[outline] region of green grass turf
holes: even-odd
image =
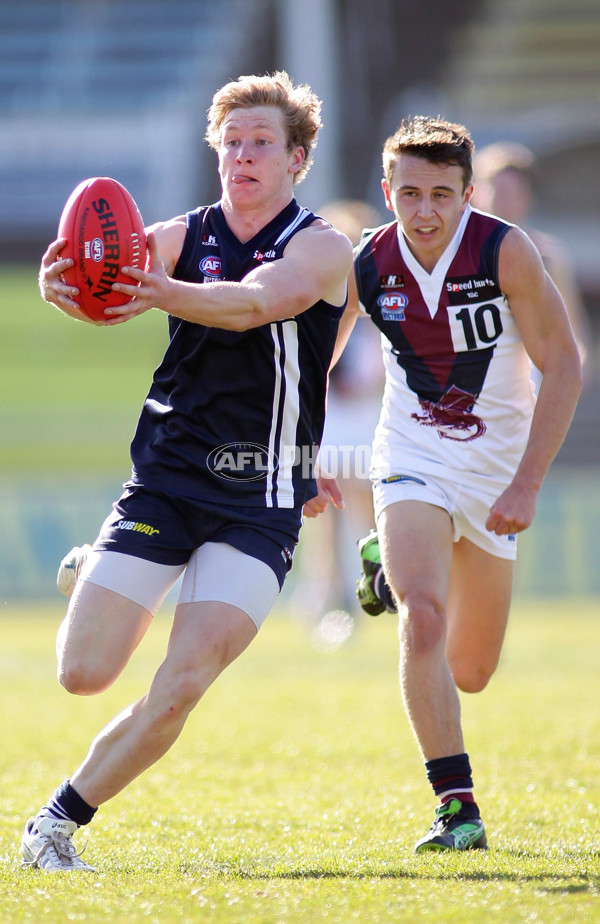
[[[19,868],[18,843],[23,822],[81,760],[94,733],[123,706],[142,694],[161,659],[169,632],[170,612],[158,618],[115,687],[98,697],[72,698],[57,686],[54,676],[54,634],[61,616],[58,607],[3,606],[1,615],[0,694],[4,710],[0,757],[0,918],[3,922],[204,922],[256,924],[339,922],[540,922],[544,924],[600,921],[600,702],[598,677],[599,601],[574,600],[557,603],[517,601],[500,668],[486,692],[463,698],[464,725],[480,803],[488,829],[490,851],[453,855],[414,855],[413,844],[430,824],[434,803],[400,702],[397,681],[395,622],[392,616],[362,622],[347,644],[333,654],[313,650],[307,625],[283,613],[273,613],[254,644],[210,689],[169,754],[101,810],[92,825],[75,837],[99,872],[80,876],[54,876]]]
[[[37,288],[37,267],[11,269],[0,268],[0,423],[0,474],[49,472],[98,471],[116,468],[126,476],[130,465],[128,448],[139,412],[151,381],[152,373],[162,356],[168,340],[167,319],[161,312],[152,311],[131,322],[111,328],[102,328],[74,321],[42,301]]]

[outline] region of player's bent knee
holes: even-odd
[[[412,597],[404,597],[400,618],[399,629],[400,640],[405,653],[417,656],[427,653],[437,648],[444,643],[446,631],[446,621],[443,607],[434,600],[422,596]]]
[[[463,665],[451,662],[450,667],[455,682],[457,686],[462,692],[469,693],[477,693],[483,691],[488,684],[495,670],[495,664],[493,667],[481,666]]]
[[[59,684],[68,692],[74,695],[93,695],[104,691],[113,683],[117,675],[113,672],[108,672],[105,666],[99,665],[87,665],[80,662],[70,662],[60,661],[57,673]]]

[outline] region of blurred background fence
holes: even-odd
[[[287,68],[296,82],[309,82],[322,98],[324,123],[313,169],[297,195],[310,208],[341,198],[363,199],[387,220],[379,187],[381,145],[406,114],[439,114],[468,125],[478,148],[499,140],[519,141],[533,150],[538,163],[533,225],[563,240],[571,258],[589,322],[587,333],[588,378],[574,424],[541,496],[537,523],[522,540],[517,590],[524,593],[600,592],[599,542],[600,394],[597,371],[600,301],[600,6],[595,0],[293,0],[4,0],[0,4],[0,531],[0,599],[51,593],[57,560],[72,544],[91,539],[128,470],[127,446],[153,369],[160,356],[167,332],[161,318],[151,316],[110,332],[73,324],[42,304],[36,292],[37,266],[70,191],[85,176],[112,175],[130,188],[148,224],[218,198],[216,160],[203,140],[206,110],[217,87],[241,74]]]

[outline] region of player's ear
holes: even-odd
[[[382,178],[381,182],[381,186],[383,191],[386,205],[386,208],[391,211],[395,211],[393,205],[391,198],[391,192],[389,184],[385,178]]]
[[[470,201],[472,197],[474,190],[474,186],[471,182],[466,188],[463,194],[463,210]]]
[[[295,174],[300,170],[305,160],[306,156],[305,151],[303,147],[299,146],[293,151],[292,156],[290,167],[291,172]]]

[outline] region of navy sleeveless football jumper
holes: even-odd
[[[146,399],[132,444],[133,482],[154,491],[210,503],[254,507],[298,508],[316,493],[313,471],[314,457],[323,432],[327,376],[343,306],[336,307],[320,301],[300,315],[239,333],[169,317],[170,342]],[[293,201],[250,240],[242,244],[229,229],[219,203],[187,213],[187,232],[173,278],[194,283],[210,284],[215,281],[241,281],[250,271],[265,262],[280,259],[291,238],[314,221],[316,216]]]

